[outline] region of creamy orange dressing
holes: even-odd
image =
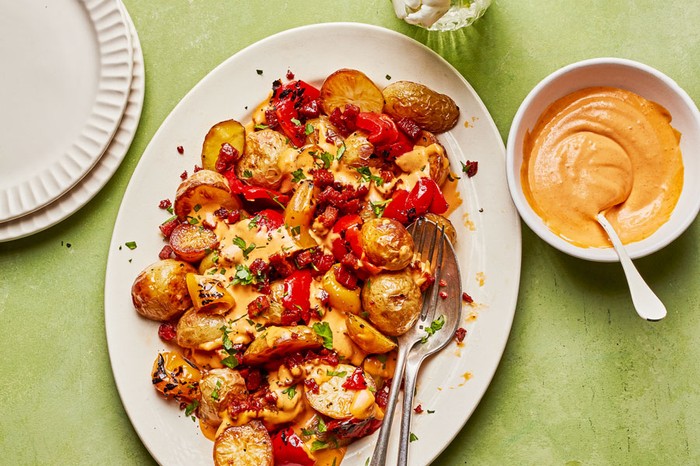
[[[683,184],[683,163],[679,146],[680,134],[670,125],[671,116],[665,108],[626,90],[606,87],[592,87],[575,92],[557,101],[544,112],[531,132],[527,133],[523,145],[522,186],[529,203],[552,231],[573,244],[585,247],[610,247],[610,242],[595,218],[603,210],[624,243],[639,241],[651,235],[667,221],[680,196]]]

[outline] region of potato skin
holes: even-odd
[[[375,265],[391,271],[403,270],[412,260],[414,251],[414,243],[412,237],[401,223],[395,220],[387,218],[377,218],[366,221],[361,228],[361,233],[363,249],[368,259]]]
[[[137,312],[141,315],[151,320],[164,322],[179,316],[193,305],[187,288],[186,279],[187,273],[195,273],[196,269],[191,265],[185,262],[172,259],[166,259],[151,264],[139,274],[132,285],[131,291],[132,301]]]
[[[214,343],[224,335],[220,327],[226,326],[226,320],[223,316],[202,312],[198,312],[193,308],[183,314],[178,322],[176,330],[176,341],[178,345],[184,348],[203,349],[212,349],[207,347]]]
[[[434,91],[423,84],[407,81],[397,81],[384,88],[383,93],[385,101],[384,112],[395,118],[409,118],[413,120],[423,129],[438,133],[446,131],[455,126],[459,116],[459,109],[454,101],[448,96]]]
[[[362,302],[364,310],[369,314],[369,319],[375,327],[386,335],[397,336],[407,332],[418,318],[421,310],[422,298],[420,290],[414,281],[409,271],[405,270],[397,272],[381,272],[365,282],[362,292]]]
[[[236,173],[239,178],[253,185],[276,190],[280,187],[284,173],[279,163],[280,157],[283,151],[290,147],[285,136],[278,132],[270,129],[266,129],[247,134],[244,154],[236,165]]]
[[[256,420],[240,426],[231,426],[222,431],[215,440],[213,456],[215,466],[273,466],[272,442],[269,433],[261,422]]]
[[[230,393],[239,394],[243,394],[247,393],[246,384],[245,380],[239,372],[235,370],[227,368],[209,370],[202,378],[199,384],[201,396],[198,411],[199,417],[210,425],[217,426],[222,422],[219,413],[225,406],[226,398]]]

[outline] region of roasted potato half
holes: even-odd
[[[219,466],[273,466],[272,442],[269,434],[261,421],[252,421],[244,425],[227,427],[217,437],[214,444],[214,465]]]
[[[222,175],[214,171],[208,170],[201,170],[194,173],[181,183],[177,190],[174,205],[174,212],[181,221],[185,221],[192,212],[202,206],[213,203],[231,210],[241,208],[240,202],[236,197],[232,195],[226,178]]]
[[[203,142],[202,153],[202,168],[216,171],[216,164],[223,144],[227,143],[235,149],[238,153],[239,158],[243,153],[245,145],[245,130],[242,124],[235,120],[231,119],[220,122],[214,125],[207,134]]]
[[[309,349],[320,348],[323,344],[323,339],[310,327],[301,325],[292,327],[271,326],[261,333],[248,347],[243,356],[243,363],[250,365],[260,365],[285,355],[302,350]]]
[[[368,312],[370,321],[384,334],[392,336],[397,336],[406,332],[416,321],[421,311],[422,299],[421,293],[410,272],[405,269],[398,272],[381,272],[373,276],[365,282],[362,291],[362,301],[363,309]]]
[[[407,118],[414,120],[422,129],[438,133],[449,130],[456,125],[459,115],[459,109],[454,101],[448,96],[437,92],[422,84],[409,81],[397,81],[384,88],[383,95],[385,101],[384,112],[396,119]]]
[[[162,322],[170,320],[179,316],[193,305],[186,285],[186,275],[197,271],[194,267],[186,262],[170,259],[165,259],[150,265],[139,274],[132,285],[131,291],[132,301],[137,312],[148,319]]]
[[[379,354],[386,353],[397,348],[397,344],[392,340],[385,336],[360,316],[349,314],[346,319],[347,332],[350,338],[364,351],[370,354]]]
[[[247,134],[244,154],[236,165],[236,175],[241,179],[252,185],[275,190],[280,187],[284,174],[279,162],[283,152],[291,147],[282,133],[269,129],[266,129]]]
[[[309,388],[308,384],[304,384],[306,397],[310,405],[319,412],[334,419],[347,419],[352,418],[365,419],[374,415],[375,399],[372,393],[376,390],[374,380],[359,368],[346,364],[339,364],[336,366],[320,365],[312,369],[310,376],[316,383],[317,387]],[[363,389],[348,388],[344,387],[356,370],[360,370],[367,387]]]
[[[366,221],[362,226],[361,231],[362,245],[364,252],[371,263],[386,270],[394,271],[403,269],[412,261],[414,252],[414,242],[411,235],[401,223],[393,219],[387,218],[374,218]]]
[[[203,259],[208,253],[218,245],[219,241],[214,231],[200,225],[196,225],[188,223],[181,223],[174,228],[169,239],[169,243],[176,255],[183,260],[190,262],[197,262]]]
[[[325,113],[329,116],[337,107],[342,111],[346,104],[352,104],[360,108],[360,111],[381,113],[384,103],[384,98],[381,91],[370,78],[360,71],[351,69],[340,69],[328,76],[322,85],[320,92],[320,98],[322,107]]]
[[[247,392],[245,380],[238,371],[227,368],[213,369],[207,372],[202,378],[199,384],[200,394],[200,401],[198,409],[199,418],[210,425],[214,426],[218,426],[222,420],[219,414],[226,406],[225,402],[228,395],[232,393],[237,394],[246,394]]]
[[[226,321],[225,317],[219,315],[202,312],[198,312],[193,308],[183,314],[179,320],[176,329],[176,341],[178,345],[184,348],[211,350],[220,345],[220,341],[223,335],[221,328],[226,325]]]

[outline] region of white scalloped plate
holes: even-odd
[[[490,383],[505,348],[514,315],[519,285],[521,253],[521,234],[519,218],[508,191],[505,175],[505,147],[494,123],[475,91],[451,65],[425,46],[401,34],[374,26],[352,23],[326,23],[289,30],[267,38],[239,52],[221,64],[188,93],[166,119],[146,149],[127,188],[113,231],[105,279],[105,323],[111,363],[121,399],[134,428],[155,459],[163,465],[211,465],[213,443],[204,437],[193,422],[174,403],[161,399],[151,384],[150,372],[157,352],[167,348],[157,335],[158,324],[138,317],[131,301],[130,290],[137,273],[156,260],[164,242],[157,226],[169,215],[157,207],[161,199],[173,197],[183,170],[191,171],[199,161],[202,139],[212,125],[227,118],[249,121],[253,110],[269,93],[273,80],[285,77],[287,70],[317,86],[333,71],[345,67],[362,70],[381,86],[403,79],[421,82],[454,98],[462,111],[457,127],[439,137],[447,149],[453,167],[459,171],[460,161],[479,160],[478,175],[460,180],[459,189],[463,203],[451,217],[460,234],[457,249],[462,273],[463,287],[479,305],[465,308],[463,325],[468,331],[465,347],[449,346],[422,366],[415,403],[435,413],[416,416],[411,430],[420,440],[411,443],[410,465],[428,465],[449,444],[473,412]],[[351,444],[342,465],[363,466],[371,454],[377,434]],[[398,434],[390,447],[387,465],[396,462]],[[177,155],[176,146],[184,146],[184,155]],[[126,248],[125,243],[134,241],[136,249]],[[393,428],[398,429],[399,415]]]
[[[3,129],[3,136],[0,140],[0,223],[28,214],[56,200],[79,182],[94,166],[105,151],[121,122],[129,95],[133,73],[133,52],[129,30],[117,0],[55,0],[51,2],[0,0],[0,61],[2,65],[0,76],[0,125]]]
[[[65,194],[53,202],[33,212],[23,216],[0,224],[0,242],[8,241],[28,236],[46,229],[60,222],[76,212],[91,200],[106,184],[117,170],[124,158],[130,146],[138,126],[143,105],[145,82],[143,56],[138,35],[126,9],[124,7],[125,20],[130,28],[134,59],[133,74],[130,92],[126,108],[118,129],[105,152],[96,164],[82,180]]]

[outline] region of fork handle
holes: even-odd
[[[370,466],[385,466],[388,447],[389,436],[393,418],[403,377],[403,373],[409,351],[413,345],[399,344],[395,372],[393,377],[386,409],[380,430],[378,441],[375,447]]]
[[[406,466],[408,461],[408,454],[410,439],[410,430],[412,415],[412,407],[419,369],[422,362],[423,358],[419,358],[412,360],[408,358],[405,366],[404,375],[404,395],[402,407],[402,411],[400,436],[398,462],[398,466]]]

